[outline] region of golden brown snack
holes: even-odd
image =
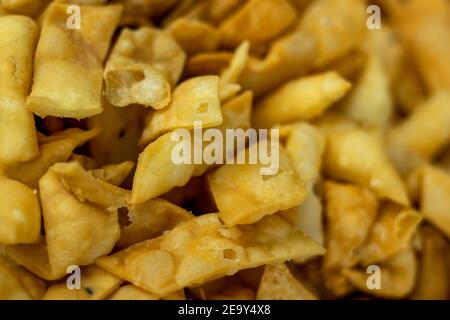
[[[293,80],[262,99],[255,107],[255,111],[252,121],[255,126],[261,128],[269,128],[275,125],[304,120],[310,120],[321,115],[325,110],[342,97],[349,90],[351,85],[344,79],[334,72],[330,72]]]
[[[165,108],[171,100],[171,89],[178,81],[184,66],[185,54],[169,33],[148,27],[142,27],[137,30],[123,29],[110,55],[105,67],[104,75],[106,96],[111,104],[115,106],[123,107],[133,104],[138,104],[159,110]]]
[[[184,50],[188,54],[192,55],[197,53],[211,51],[215,51],[219,45],[219,36],[218,31],[209,24],[202,21],[195,20],[193,19],[179,18],[169,25],[167,29]]]
[[[26,105],[26,99],[30,89],[32,77],[33,56],[38,36],[38,28],[36,24],[32,19],[21,16],[10,15],[0,18],[0,123],[0,162],[7,163],[14,163],[24,161],[28,161],[39,155],[34,121],[32,113],[27,110]]]
[[[386,203],[379,211],[377,219],[374,224],[365,244],[358,250],[358,259],[362,264],[367,265],[383,261],[403,250],[409,246],[414,235],[422,219],[419,213],[411,209],[406,209],[391,203]]]
[[[369,55],[368,60],[364,69],[353,90],[350,94],[343,102],[344,112],[349,118],[368,126],[373,126],[383,128],[387,128],[392,120],[394,110],[393,99],[390,90],[390,82],[389,75],[379,58],[374,55]]]
[[[39,156],[30,161],[21,163],[7,167],[5,172],[8,176],[21,182],[34,189],[37,189],[39,180],[47,171],[51,167],[56,163],[67,161],[72,155],[75,148],[82,145],[89,140],[98,134],[98,129],[95,128],[89,131],[85,131],[75,128],[71,128],[46,137],[41,137],[39,144]]]
[[[220,101],[225,102],[231,98],[235,97],[241,89],[241,85],[239,83],[239,79],[243,72],[245,67],[248,62],[250,45],[248,41],[245,41],[240,44],[238,48],[234,52],[234,54],[229,63],[228,67],[223,70],[220,75],[219,89]]]
[[[0,203],[0,244],[9,244],[38,243],[41,239],[41,212],[39,202],[34,191],[25,185],[15,180],[9,179],[1,175],[0,178],[0,199],[3,199]]]
[[[12,14],[22,15],[32,17],[37,17],[45,8],[49,4],[50,0],[2,0],[1,5],[4,9]]]
[[[449,276],[445,254],[448,252],[448,244],[443,236],[433,228],[429,226],[425,226],[421,228],[421,234],[423,246],[420,261],[420,267],[418,283],[412,298],[419,300],[444,300],[448,299],[448,276]]]
[[[129,284],[121,287],[111,294],[107,299],[110,300],[156,300],[160,299],[156,296],[131,284]]]
[[[182,208],[175,205],[165,200],[156,198],[139,204],[130,204],[127,208],[126,216],[119,217],[119,221],[123,217],[126,223],[121,226],[121,234],[119,239],[115,245],[119,248],[126,248],[130,246],[143,241],[161,236],[165,232],[190,219],[195,218],[192,214]]]
[[[257,294],[257,300],[316,300],[317,298],[297,279],[292,274],[284,262],[279,264],[267,265],[265,268]]]
[[[381,271],[380,284],[379,288],[375,287],[375,288],[368,286],[369,274],[364,270],[348,269],[343,271],[344,274],[351,283],[361,291],[381,298],[392,299],[399,299],[407,297],[411,293],[414,288],[418,268],[417,261],[414,251],[410,248],[404,250],[393,256],[379,266]]]
[[[20,300],[41,299],[45,292],[46,288],[46,284],[40,279],[23,268],[17,265],[4,254],[0,253],[0,300]]]
[[[253,91],[255,96],[259,97],[287,81],[306,73],[317,67],[321,67],[343,57],[356,47],[366,32],[365,15],[365,8],[362,0],[337,0],[335,1],[315,1],[308,7],[303,15],[298,27],[288,34],[277,39],[272,45],[264,59],[252,59],[241,78],[242,87]],[[329,21],[325,25],[322,21]]]
[[[297,208],[290,209],[295,211],[293,218],[293,222],[296,227],[314,240],[322,244],[324,239],[322,220],[322,203],[317,191],[318,183],[321,177],[322,158],[325,148],[325,139],[322,133],[316,128],[306,123],[297,123],[288,127],[289,133],[286,143],[286,150],[294,168],[299,176],[305,183],[306,188],[308,192],[304,202]]]
[[[339,183],[328,181],[325,186],[327,232],[326,245],[327,251],[325,254],[323,262],[323,275],[326,281],[325,285],[337,297],[345,296],[354,289],[342,273],[342,269],[354,267],[357,263],[357,250],[364,242],[375,219],[377,213],[378,203],[377,199],[372,192],[366,189],[352,185]]]
[[[103,270],[95,265],[80,268],[80,273],[81,277],[80,282],[80,288],[75,288],[69,289],[66,281],[49,287],[42,299],[45,300],[102,300],[119,287],[123,281],[123,280]]]
[[[435,226],[448,237],[450,237],[450,199],[448,195],[450,191],[450,174],[437,168],[430,166],[428,166],[423,169],[420,176],[418,193],[420,204],[420,210],[426,220],[427,220]]]
[[[258,266],[263,264],[280,262],[293,257],[304,257],[323,254],[323,248],[299,232],[293,231],[287,222],[277,216],[269,216],[255,224],[238,228],[228,228],[221,224],[216,214],[206,214],[191,220],[173,229],[161,237],[143,242],[130,247],[111,256],[101,258],[96,261],[98,265],[108,271],[131,282],[135,285],[159,296],[163,296],[184,287],[194,285],[226,275],[231,275],[239,270]]]
[[[225,138],[227,129],[241,129],[246,130],[251,127],[251,119],[253,96],[250,91],[245,91],[245,92],[231,99],[221,106],[223,121],[216,129],[220,130]],[[200,176],[210,169],[218,165],[219,164],[207,164],[202,158],[202,164],[195,165],[193,176],[195,177]],[[225,141],[222,154],[221,155],[219,150],[215,155],[219,163],[225,162],[227,154],[235,154],[235,151],[232,146],[227,146],[226,141]]]
[[[97,178],[104,180],[109,183],[113,185],[120,186],[130,173],[134,166],[134,163],[130,161],[126,161],[118,164],[114,164],[106,165],[100,168],[91,170],[91,173]]]
[[[157,197],[169,191],[175,187],[186,185],[194,172],[195,164],[175,164],[172,160],[172,152],[179,143],[172,139],[172,133],[169,132],[159,138],[148,145],[142,153],[140,153],[134,178],[131,199],[131,203],[141,203],[153,198]]]
[[[390,161],[383,147],[382,141],[373,134],[369,132],[356,128],[340,128],[336,127],[331,130],[326,130],[327,142],[327,149],[325,153],[324,164],[324,168],[326,173],[333,177],[356,183],[367,188],[371,188],[379,197],[388,199],[403,205],[408,205],[409,201],[405,186],[398,173]],[[365,151],[370,148],[370,152]]]
[[[435,93],[415,108],[411,114],[402,122],[392,129],[389,133],[389,151],[397,167],[403,174],[428,161],[432,161],[435,156],[447,146],[450,141],[450,91],[441,91]]]
[[[166,108],[156,111],[150,115],[147,125],[143,132],[141,143],[144,145],[165,133],[178,128],[193,129],[196,121],[201,122],[202,129],[219,125],[223,122],[222,114],[220,109],[219,90],[219,78],[216,76],[203,76],[189,79],[179,84],[174,91],[171,102]]]
[[[88,265],[93,263],[96,258],[109,253],[120,236],[117,210],[121,202],[127,202],[121,196],[114,195],[110,190],[117,188],[91,176],[86,179],[84,175],[91,175],[81,168],[76,162],[64,164],[60,163],[55,165],[39,180],[40,197],[43,209],[44,225],[46,230],[45,241],[35,245],[17,245],[7,247],[7,252],[16,263],[20,264],[46,280],[54,280],[62,278],[66,273],[67,267],[71,265]],[[96,189],[94,193],[85,192],[80,186],[87,185]],[[92,184],[93,180],[104,188],[96,188]]]
[[[32,92],[28,99],[28,108],[36,114],[42,117],[50,115],[60,117],[70,117],[79,119],[89,117],[102,112],[101,98],[102,94],[102,77],[103,71],[102,64],[108,50],[111,37],[120,18],[122,6],[81,6],[81,12],[82,16],[80,30],[68,28],[67,23],[68,16],[66,12],[68,5],[55,3],[50,6],[45,15],[40,39],[36,50]],[[55,47],[54,42],[61,43]],[[68,74],[75,75],[67,78]]]
[[[279,168],[277,173],[265,176],[261,175],[261,171],[264,166],[260,163],[256,164],[225,164],[208,176],[208,182],[210,190],[219,211],[219,216],[229,228],[239,224],[251,224],[256,222],[265,216],[273,214],[281,210],[286,210],[302,203],[306,196],[306,190],[303,182],[297,175],[293,168],[289,158],[281,148],[280,150]],[[255,153],[258,148],[262,148],[257,143],[246,149],[237,152],[246,154],[244,155]],[[286,194],[285,189],[289,188],[290,192]],[[235,210],[237,206],[240,210]]]
[[[444,90],[450,90],[450,65],[447,60],[450,54],[450,43],[448,40],[450,37],[450,4],[444,0],[432,0],[426,1],[416,0],[412,0],[401,6],[396,6],[394,13],[394,22],[398,27],[408,47],[411,51],[429,92]]]
[[[250,41],[251,45],[257,47],[267,43],[287,30],[294,24],[296,16],[296,11],[287,0],[250,0],[235,13],[222,22],[219,28],[220,41],[223,46],[229,48],[234,48],[242,42],[246,40]]]

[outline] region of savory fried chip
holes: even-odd
[[[251,127],[251,118],[253,98],[251,91],[246,91],[241,94],[230,100],[221,106],[222,113],[223,119],[223,123],[217,127],[222,130],[229,129],[236,129],[240,128],[243,129],[247,129]]]
[[[229,52],[221,51],[222,52],[200,53],[191,57],[187,63],[185,73],[191,77],[209,75],[220,75],[225,69],[229,64],[233,57],[233,53]]]
[[[315,188],[321,174],[322,157],[325,149],[325,139],[322,133],[313,126],[306,123],[299,123],[292,126],[286,142],[286,150],[294,168],[299,176],[305,183],[306,188],[308,192],[304,202],[297,208],[293,222],[296,227],[317,242],[322,244],[324,239],[322,223],[322,205],[319,197],[316,193]]]
[[[349,95],[343,102],[343,106],[344,112],[349,118],[368,126],[373,126],[383,128],[388,127],[392,118],[394,110],[393,99],[390,89],[390,80],[387,71],[378,57],[373,55],[368,58],[365,68],[352,91]]]
[[[327,140],[327,146],[324,159],[324,168],[326,173],[335,178],[356,183],[367,188],[371,188],[380,198],[385,198],[402,205],[408,205],[409,201],[405,187],[399,175],[389,160],[386,154],[381,141],[371,133],[357,128],[334,128],[326,132]]]
[[[6,10],[12,14],[19,15],[23,15],[31,17],[37,17],[48,4],[51,0],[1,0],[1,6]]]
[[[87,170],[93,170],[97,168],[98,166],[96,161],[92,158],[88,156],[77,154],[73,153],[69,160],[70,161],[77,162],[82,167]]]
[[[46,233],[45,237],[46,241],[38,245],[24,245],[8,246],[7,252],[18,264],[22,265],[44,279],[51,280],[59,279],[65,275],[67,267],[71,265],[90,265],[98,257],[108,254],[113,248],[120,235],[117,210],[113,209],[118,205],[116,204],[125,201],[116,196],[112,203],[107,203],[108,196],[115,197],[114,193],[108,190],[102,195],[100,190],[86,199],[81,199],[70,191],[70,184],[73,180],[68,185],[65,179],[70,177],[74,170],[79,170],[80,165],[74,162],[66,164],[60,163],[53,166],[39,181],[40,196]],[[89,198],[102,203],[104,207],[88,202]],[[85,196],[86,192],[78,188],[76,192]],[[107,183],[103,181],[102,186],[106,187]],[[109,212],[106,208],[113,208]]]
[[[38,243],[41,239],[41,212],[39,202],[34,191],[25,185],[15,180],[9,179],[1,175],[0,176],[0,244]]]
[[[404,173],[430,160],[446,146],[450,141],[450,92],[442,91],[432,95],[420,105],[418,105],[410,115],[405,120],[395,127],[389,132],[389,151],[397,167]]]
[[[409,51],[412,55],[430,92],[441,90],[450,90],[450,65],[447,60],[450,55],[450,43],[448,40],[450,37],[450,4],[444,0],[430,0],[426,1],[416,0],[409,0],[401,6],[396,6],[393,13],[394,17],[394,22],[403,37]]]
[[[245,92],[235,97],[223,104],[221,108],[223,120],[222,124],[217,127],[223,135],[226,138],[226,129],[241,129],[246,130],[251,127],[251,114],[252,110],[253,96],[250,91],[245,91]],[[202,163],[195,166],[193,177],[202,176],[207,171],[216,165],[214,164],[206,164],[203,160]],[[223,151],[219,160],[225,162],[226,154],[235,154],[234,146],[227,147],[226,143],[224,143]],[[219,154],[215,155],[219,158]]]
[[[334,72],[329,72],[306,77],[301,77],[286,84],[264,98],[256,105],[253,118],[253,124],[259,128],[269,128],[275,125],[303,120],[310,120],[320,115],[335,102],[344,96],[344,95],[351,87],[350,83]]]
[[[323,262],[323,275],[326,280],[325,285],[332,291],[335,296],[343,296],[351,292],[352,288],[342,273],[342,269],[355,266],[357,262],[356,254],[358,249],[364,242],[375,219],[377,213],[378,203],[377,199],[371,191],[354,185],[344,184],[328,181],[325,185],[326,215],[326,229],[327,233],[326,244],[327,251],[326,251]]]
[[[29,110],[42,117],[49,115],[60,117],[84,118],[101,113],[102,79],[103,70],[102,64],[109,48],[110,40],[120,18],[122,6],[81,6],[81,13],[82,17],[80,30],[67,28],[67,4],[53,3],[46,11],[42,29],[36,52],[34,64],[34,74],[32,90],[27,102]],[[60,43],[56,47],[55,43]]]
[[[364,0],[326,0],[324,1],[316,1],[307,8],[300,22],[299,29],[311,35],[315,41],[315,65],[319,67],[344,56],[360,43],[367,31],[366,16],[366,5]]]
[[[442,170],[427,165],[422,172],[419,194],[420,210],[426,220],[427,220],[435,226],[450,239],[450,174]]]
[[[425,226],[421,228],[421,235],[423,246],[420,261],[420,265],[417,285],[414,294],[412,298],[419,300],[444,300],[448,299],[449,288],[448,285],[448,279],[449,273],[445,256],[448,251],[448,244],[445,238],[438,232],[430,226]]]
[[[194,217],[191,213],[165,200],[156,198],[139,204],[130,204],[127,208],[128,212],[126,217],[129,222],[122,226],[120,238],[116,244],[117,248],[125,248],[137,243],[160,236],[165,232],[172,229],[181,223]]]
[[[229,48],[234,48],[242,42],[247,40],[250,41],[251,45],[256,47],[265,44],[276,37],[281,34],[294,24],[296,16],[296,11],[287,0],[251,0],[246,3],[235,13],[222,22],[219,28],[220,41],[223,46]]]
[[[288,268],[285,263],[277,263],[279,264],[266,265],[257,294],[257,300],[315,300],[317,299],[299,280],[294,277]]]
[[[203,52],[215,51],[219,45],[219,35],[217,30],[207,23],[198,20],[182,18],[179,18],[169,25],[167,29],[187,54],[191,55]]]
[[[294,257],[304,257],[323,254],[323,248],[297,231],[292,230],[289,224],[278,216],[268,216],[255,224],[239,227],[228,228],[221,224],[217,214],[206,214],[190,220],[176,227],[161,237],[143,242],[130,247],[110,256],[98,259],[97,264],[106,270],[130,282],[139,287],[157,295],[162,296],[188,286],[192,286],[227,275],[231,275],[242,269],[255,267],[263,264],[281,262]]]
[[[365,270],[349,269],[343,270],[343,273],[352,284],[361,291],[381,298],[396,299],[405,298],[414,288],[418,267],[416,258],[414,252],[410,247],[393,256],[379,266],[380,268],[380,287],[373,287],[368,285],[369,277],[372,275]]]
[[[159,297],[156,296],[135,286],[131,284],[126,285],[122,286],[110,295],[107,299],[108,300],[159,300]]]
[[[87,131],[74,128],[71,128],[57,133],[51,136],[40,138],[39,153],[38,157],[30,161],[10,166],[6,168],[6,175],[23,183],[33,189],[37,189],[39,180],[54,163],[67,161],[71,157],[73,150],[77,147],[82,145],[89,140],[96,136],[100,132],[97,128]]]
[[[123,281],[123,280],[103,270],[95,265],[80,268],[80,273],[81,277],[80,282],[80,288],[75,288],[69,289],[65,280],[63,283],[52,285],[54,286],[49,287],[46,293],[42,299],[45,300],[102,300],[118,288]]]
[[[126,161],[121,163],[117,164],[106,165],[98,169],[91,170],[92,174],[97,178],[104,180],[109,183],[116,186],[120,186],[130,173],[134,166],[134,163],[130,161]]]
[[[51,168],[52,172],[58,176],[65,188],[69,191],[78,199],[82,202],[89,202],[107,209],[108,211],[112,211],[127,205],[129,201],[129,191],[117,187],[104,181],[105,180],[96,178],[92,173],[87,171],[75,162],[73,162],[56,164]]]
[[[273,214],[281,210],[285,210],[300,204],[306,198],[306,190],[303,182],[297,175],[285,151],[280,148],[280,160],[278,173],[266,176],[261,175],[262,164],[226,164],[222,166],[215,171],[208,175],[208,180],[210,191],[219,210],[219,216],[229,228],[238,224],[250,224],[259,220],[264,216]],[[259,144],[254,144],[247,150],[242,150],[238,152],[250,153],[257,151]],[[291,191],[288,193],[284,192],[287,188]]]
[[[418,226],[422,219],[419,213],[411,209],[402,207],[391,203],[386,203],[381,209],[365,244],[358,251],[358,258],[363,265],[367,265],[384,261],[390,257],[407,248],[410,244],[413,236],[417,230]]]
[[[6,257],[0,256],[0,300],[29,300],[32,298],[28,294],[26,290],[22,286],[13,271],[11,267],[5,262]]]
[[[31,19],[26,17],[12,15],[0,18],[0,62],[0,98],[0,162],[13,163],[17,162],[28,161],[36,157],[39,153],[33,116],[26,108],[26,98],[30,90],[32,75],[32,64],[34,52],[38,36],[38,28],[35,22]]]
[[[365,8],[362,0],[337,0],[335,1],[317,1],[311,4],[305,11],[298,27],[289,34],[274,41],[266,57],[262,60],[251,59],[240,80],[244,89],[252,90],[255,97],[259,97],[281,85],[287,81],[312,71],[315,66],[319,68],[341,58],[347,54],[359,44],[366,31],[366,23]]]
[[[161,109],[167,106],[171,99],[171,89],[179,80],[186,59],[185,54],[170,33],[149,27],[142,27],[137,30],[124,29],[121,33],[117,42],[110,55],[105,67],[104,76],[106,88],[105,94],[112,105],[123,107],[132,104],[138,104],[156,109]]]
[[[26,270],[16,265],[5,255],[0,253],[0,300],[20,300],[39,299],[45,294],[46,286],[44,282]]]
[[[221,124],[223,121],[220,105],[219,94],[219,78],[216,76],[203,76],[189,79],[183,82],[174,90],[172,100],[169,106],[165,109],[156,111],[151,115],[148,123],[142,134],[141,143],[144,145],[165,133],[178,128],[193,129],[196,121],[201,122],[202,128],[214,127]]]
[[[131,199],[131,203],[141,203],[161,195],[169,191],[175,187],[186,185],[193,174],[195,165],[193,164],[175,164],[172,160],[172,153],[179,142],[172,140],[172,133],[169,132],[148,145],[142,153],[140,154],[134,178]]]
[[[237,94],[241,90],[241,86],[237,83],[247,63],[249,56],[248,52],[250,47],[248,41],[245,41],[236,49],[228,67],[223,70],[220,76],[219,88],[220,100],[222,102],[224,102]]]

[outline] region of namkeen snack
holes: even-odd
[[[450,299],[450,1],[444,0],[146,0],[0,0],[0,300],[221,300]]]

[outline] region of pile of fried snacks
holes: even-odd
[[[0,299],[89,300],[205,300],[450,299],[450,1],[441,0],[0,0]]]

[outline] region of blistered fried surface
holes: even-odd
[[[289,224],[280,217],[272,216],[264,219],[254,225],[245,226],[240,228],[226,228],[219,220],[217,214],[209,214],[198,217],[183,224],[161,237],[132,246],[111,256],[98,259],[97,264],[106,270],[129,281],[135,285],[160,296],[170,293],[184,287],[189,286],[226,275],[231,275],[241,269],[249,268],[268,263],[280,262],[295,257],[316,255],[324,253],[322,247],[300,233],[292,230]]]

